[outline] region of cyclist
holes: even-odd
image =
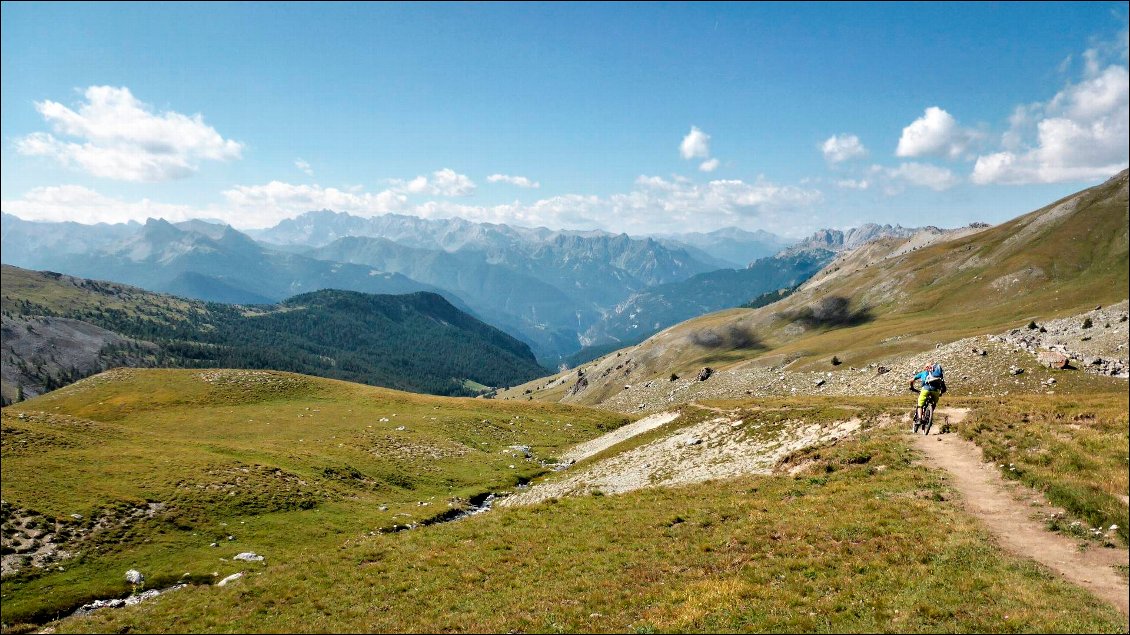
[[[929,362],[910,380],[910,390],[915,391],[914,382],[919,380],[921,387],[917,405],[914,416],[914,421],[917,422],[920,418],[922,410],[928,399],[932,398],[936,407],[941,395],[946,392],[942,366],[936,362]]]

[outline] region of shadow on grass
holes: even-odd
[[[776,317],[785,321],[798,323],[807,328],[838,328],[863,324],[875,318],[869,309],[865,307],[852,310],[849,298],[842,296],[828,296],[815,303],[794,310],[777,313]]]
[[[690,341],[696,346],[709,349],[747,350],[762,350],[767,347],[748,325],[737,323],[718,328],[709,328],[694,332],[689,337]]]

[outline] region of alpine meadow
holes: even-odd
[[[1045,632],[1130,633],[1130,21],[1125,3],[587,3],[2,4],[0,223],[0,631],[7,633]]]

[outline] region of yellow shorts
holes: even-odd
[[[927,388],[923,388],[920,393],[918,401],[918,407],[923,407],[930,396],[933,395],[933,399],[936,405],[939,400],[941,395],[941,390]]]

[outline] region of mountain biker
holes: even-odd
[[[910,390],[915,391],[914,382],[919,380],[921,388],[914,416],[915,422],[919,420],[922,410],[928,399],[932,398],[936,407],[941,395],[947,391],[944,380],[944,373],[941,365],[936,362],[929,362],[910,380]]]

